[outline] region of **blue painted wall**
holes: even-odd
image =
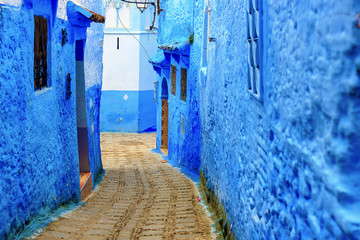
[[[161,98],[162,92],[161,88],[163,79],[166,79],[168,88],[169,122],[169,136],[168,157],[172,160],[178,162],[191,170],[198,171],[200,164],[200,130],[199,107],[199,93],[198,76],[201,47],[198,41],[194,41],[191,45],[186,57],[182,56],[181,58],[190,58],[190,63],[186,65],[184,61],[177,61],[173,57],[166,60],[164,65],[159,73],[157,83],[157,148],[160,149],[161,143],[161,115],[162,107]],[[186,42],[190,44],[190,38],[197,26],[194,25],[195,21],[193,17],[193,13],[196,9],[200,9],[199,4],[192,1],[183,0],[181,1],[161,1],[161,9],[166,9],[159,15],[159,34],[158,41],[159,45],[164,44],[172,44],[176,42]],[[187,100],[185,102],[180,99],[181,79],[181,68],[187,68]],[[170,65],[173,65],[177,67],[176,95],[171,94]],[[185,134],[181,128],[181,119],[183,115],[185,126]],[[171,50],[166,52],[171,55]]]
[[[157,49],[156,40],[157,33],[155,29],[150,31],[148,28],[152,18],[153,7],[149,6],[142,14],[135,4],[129,4],[125,3],[120,0],[108,0],[104,2],[104,14],[108,14],[105,27],[104,64],[103,84],[102,88],[101,117],[100,119],[102,132],[142,132],[155,131],[156,127],[156,115],[154,97],[154,83],[156,79],[156,75],[153,71],[151,65],[148,61],[148,57],[155,53]],[[123,28],[117,19],[120,19],[127,28]]]
[[[225,208],[233,231],[238,239],[357,239],[360,235],[360,174],[359,156],[360,152],[359,96],[360,84],[360,29],[356,27],[356,15],[360,10],[360,2],[355,0],[330,1],[263,1],[262,7],[263,49],[262,57],[263,67],[263,101],[258,101],[248,90],[248,71],[247,26],[245,1],[229,0],[189,1],[161,0],[160,30],[159,43],[169,43],[183,39],[192,31],[195,38],[191,48],[188,88],[193,99],[190,109],[184,112],[171,96],[169,97],[170,119],[170,134],[169,158],[177,158],[192,152],[191,148],[183,148],[185,142],[199,146],[196,140],[179,138],[180,114],[184,114],[193,134],[201,138],[201,169],[205,174],[208,186],[213,190]],[[207,64],[202,58],[204,27],[204,10],[208,1],[210,6],[210,37],[216,39],[209,43]],[[156,91],[160,91],[163,77],[169,76],[163,68],[158,79]],[[158,93],[157,116],[161,116],[160,93]],[[157,142],[160,147],[160,130],[157,131]],[[161,122],[158,118],[158,129]]]
[[[101,110],[101,119],[100,117],[101,132],[136,132],[153,131],[155,128],[155,118],[154,114],[156,110],[154,100],[153,102],[154,92],[152,89],[147,91],[102,91]]]
[[[139,91],[102,91],[101,114],[101,131],[104,132],[118,131],[125,132],[137,132],[138,121]]]
[[[202,167],[209,185],[224,205],[238,239],[358,239],[360,235],[360,214],[359,115],[359,94],[360,29],[355,27],[355,16],[360,10],[360,2],[355,0],[335,1],[263,1],[263,103],[252,97],[247,87],[247,35],[246,8],[243,1],[211,1],[210,37],[216,38],[216,42],[210,42],[208,76],[202,85],[201,110],[202,140]]]
[[[101,91],[102,84],[103,62],[103,54],[104,24],[92,22],[86,31],[86,39],[84,56],[84,60],[86,88],[87,116],[89,147],[89,155],[90,167],[93,177],[93,182],[98,182],[100,173],[101,175],[103,171],[101,158],[100,139],[100,113]],[[101,1],[93,0],[82,0],[81,4],[88,9],[99,14],[103,12],[103,5]]]
[[[79,165],[76,128],[75,79],[75,51],[74,40],[83,35],[79,28],[75,28],[61,17],[66,16],[66,2],[41,0],[43,1],[27,1],[23,4],[15,2],[11,5],[0,4],[0,61],[1,65],[0,72],[0,170],[0,239],[10,239],[36,216],[45,215],[50,211],[71,200],[80,201],[79,174]],[[33,64],[34,14],[49,16],[50,36],[48,42],[49,67],[50,87],[34,92],[33,79]],[[89,89],[87,93],[90,109],[98,107],[99,92]],[[66,76],[69,72],[72,77],[71,88],[74,93],[69,100],[65,100],[66,92]],[[91,135],[91,142],[90,147],[94,153],[91,159],[95,159],[96,152],[100,152],[96,135]],[[61,28],[67,28],[69,42],[65,46],[61,45]],[[92,165],[92,171],[96,172],[99,167],[101,159],[97,158]],[[96,117],[90,117],[89,125],[96,129]],[[61,18],[54,17],[56,12]]]

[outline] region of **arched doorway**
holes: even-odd
[[[161,131],[161,149],[163,153],[167,155],[168,153],[168,138],[169,120],[168,101],[168,86],[166,78],[163,78],[161,86],[161,94],[162,108],[162,112]]]

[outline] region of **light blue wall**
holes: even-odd
[[[156,129],[156,105],[154,101],[154,90],[149,90],[145,91],[140,91],[139,94],[139,107],[138,109],[139,115],[138,132],[154,132]]]
[[[100,120],[101,132],[141,132],[153,130],[155,129],[155,123],[156,119],[155,112],[154,92],[152,89],[147,91],[102,91],[102,94]]]
[[[27,1],[24,6],[12,6],[0,4],[0,61],[1,65],[0,72],[0,179],[0,239],[10,239],[36,216],[44,216],[57,207],[72,200],[80,201],[79,170],[76,127],[75,78],[75,51],[74,40],[81,35],[78,28],[74,28],[69,22],[57,18],[53,15],[56,11],[56,1],[44,1]],[[49,75],[51,79],[50,87],[35,92],[33,83],[34,35],[34,14],[45,14],[51,17],[48,23],[50,27],[49,49]],[[66,76],[69,72],[72,78],[71,85],[72,94],[70,99],[66,101]],[[66,28],[68,35],[68,44],[61,45],[61,28]],[[101,92],[93,95],[88,94],[88,102],[95,102]],[[90,118],[89,125],[98,124],[96,118]],[[95,135],[91,135],[91,142],[99,142]],[[93,151],[99,151],[95,144],[90,144]],[[94,163],[91,167],[99,169],[99,164]],[[54,8],[50,10],[50,2],[55,3]]]
[[[101,110],[100,116],[101,116],[100,120],[101,132],[111,132],[115,131],[128,132],[137,132],[138,128],[138,121],[139,91],[102,91]]]
[[[161,2],[160,29],[159,43],[171,43],[189,35],[188,29],[196,35],[191,47],[190,66],[188,81],[189,94],[194,100],[184,113],[193,134],[201,137],[201,169],[205,174],[208,185],[224,206],[233,231],[238,239],[357,239],[360,234],[359,164],[360,144],[359,139],[360,43],[360,31],[356,26],[356,13],[360,11],[360,2],[355,0],[335,1],[263,1],[263,101],[259,101],[250,94],[247,83],[248,73],[247,25],[245,1],[229,0],[211,0],[210,37],[215,38],[209,45],[207,76],[198,81],[203,37],[203,19],[205,6],[202,1],[169,0]],[[181,106],[170,96],[169,103],[171,124],[169,158],[181,158],[182,153],[191,153],[191,149],[182,149],[183,143],[197,143],[179,137]],[[160,132],[161,120],[158,119],[157,146],[160,147]],[[157,114],[161,116],[160,92],[158,93]],[[161,90],[161,80],[167,74],[158,77],[157,92]]]

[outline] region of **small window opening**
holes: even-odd
[[[117,49],[119,50],[120,45],[120,41],[118,36],[117,41]]]
[[[171,68],[171,93],[174,95],[176,95],[176,70],[177,70],[175,66],[172,65]]]
[[[48,28],[47,19],[41,16],[34,16],[35,29],[34,38],[34,89],[39,90],[43,88],[48,86],[47,54],[48,34]]]
[[[187,93],[187,69],[183,68],[181,70],[181,100],[186,101]]]
[[[259,0],[247,0],[247,30],[248,34],[247,38],[248,46],[248,89],[254,96],[260,100],[261,98],[262,81],[260,72],[261,68],[261,60],[260,62],[261,54],[260,50],[261,46],[261,36],[260,21],[261,21],[260,17],[261,13],[260,9]]]

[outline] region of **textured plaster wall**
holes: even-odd
[[[103,34],[104,24],[96,23],[92,22],[90,27],[87,28],[86,35],[86,39],[84,57],[85,76],[86,86],[87,116],[88,127],[89,145],[89,154],[90,168],[93,175],[93,181],[98,182],[98,176],[103,171],[101,159],[100,138],[100,109],[103,68],[103,50],[104,32]],[[95,0],[82,0],[81,4],[88,9],[99,14],[103,12],[103,6],[101,1]]]
[[[0,239],[12,239],[15,233],[22,229],[24,225],[30,222],[34,216],[44,215],[57,207],[70,201],[80,199],[79,179],[79,166],[76,129],[75,66],[75,50],[74,41],[77,31],[63,18],[55,18],[55,14],[59,16],[64,16],[66,2],[60,1],[57,9],[56,1],[43,1],[25,1],[24,5],[14,6],[0,4],[0,68],[0,196]],[[48,15],[50,37],[48,41],[50,45],[49,52],[49,65],[50,87],[35,92],[33,85],[33,63],[34,15]],[[72,96],[69,100],[65,100],[66,92],[66,76],[69,72],[72,77],[71,88],[73,92]],[[64,26],[67,30],[69,42],[65,46],[61,46],[61,30]],[[94,107],[100,92],[91,96],[87,91],[89,102],[94,100]],[[95,169],[99,164],[94,163],[91,168]],[[98,142],[95,135],[91,141]],[[89,120],[96,122],[96,117]]]
[[[163,79],[167,79],[168,91],[169,95],[168,99],[169,109],[169,144],[168,153],[171,160],[178,162],[183,165],[192,170],[198,171],[200,164],[200,153],[199,155],[200,142],[199,96],[198,73],[200,64],[201,46],[201,39],[196,39],[190,48],[190,63],[188,67],[182,62],[178,63],[172,59],[171,64],[177,67],[177,76],[176,95],[171,95],[171,84],[170,75],[165,73],[170,70],[163,70],[162,75],[158,76],[157,93],[157,147],[160,148],[161,142],[161,93],[161,88]],[[158,44],[169,44],[177,42],[188,41],[192,34],[199,31],[201,21],[192,17],[194,13],[197,19],[203,10],[202,7],[203,4],[197,1],[185,1],[187,0],[175,1],[168,0],[166,1],[161,1],[161,8],[165,10],[160,14],[159,21],[159,29]],[[180,100],[180,84],[181,68],[188,68],[187,92],[187,102]],[[182,115],[185,120],[185,133],[182,133],[181,126],[181,121]]]
[[[247,89],[247,47],[246,12],[244,3],[236,0],[225,1],[211,0],[210,37],[216,38],[216,42],[211,42],[209,48],[208,78],[201,83],[201,115],[202,137],[201,167],[211,188],[215,192],[227,211],[232,230],[238,239],[357,239],[360,235],[360,174],[359,110],[360,102],[360,29],[355,28],[355,16],[360,10],[360,2],[355,0],[330,1],[263,1],[263,74],[264,88],[263,103],[251,96]]]

